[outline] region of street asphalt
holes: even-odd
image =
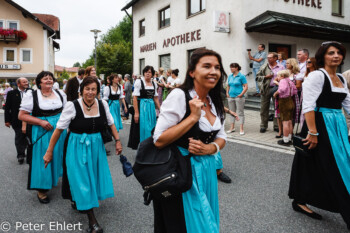
[[[289,178],[293,157],[292,155],[237,143],[228,142],[222,153],[224,165],[224,172],[234,180],[232,184],[219,183],[220,219],[220,230],[225,233],[262,232],[290,233],[299,232],[316,233],[327,232],[334,233],[347,232],[346,225],[340,215],[313,208],[324,217],[322,221],[314,220],[292,210],[291,201],[288,197]],[[86,215],[78,213],[70,207],[70,202],[61,198],[61,182],[48,193],[52,201],[47,205],[40,204],[37,199],[35,191],[26,190],[27,183],[28,165],[18,165],[14,143],[14,131],[7,128],[1,122],[0,127],[0,233],[10,227],[9,232],[78,232],[85,231],[88,223]],[[126,178],[123,174],[121,165],[117,156],[111,155],[108,159],[114,185],[115,197],[100,202],[100,207],[94,210],[96,216],[105,233],[153,233],[153,214],[152,207],[143,205],[142,189],[134,176]],[[135,158],[135,152],[125,146],[123,153],[132,164]],[[125,125],[121,133],[122,144],[127,145],[129,125]],[[0,122],[4,121],[4,115],[0,113]],[[112,150],[113,144],[107,146]]]

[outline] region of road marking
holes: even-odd
[[[227,138],[227,141],[237,143],[244,145],[250,146],[254,147],[268,150],[293,155],[295,154],[294,147],[290,147],[285,149],[278,148],[271,145],[265,145],[261,144],[258,142],[251,142],[240,140],[229,138]]]

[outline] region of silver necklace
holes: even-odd
[[[41,95],[47,98],[51,96],[52,95],[52,91],[49,95],[46,95],[41,92],[43,94]]]

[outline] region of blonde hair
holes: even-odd
[[[172,69],[168,69],[167,72],[168,73],[170,74],[170,77],[172,73]]]
[[[292,67],[291,72],[292,74],[296,74],[300,72],[300,70],[297,60],[294,58],[290,58],[286,60],[286,63],[289,63]]]
[[[159,75],[162,75],[160,76],[164,75],[164,68],[160,67],[159,70]]]
[[[277,72],[277,76],[279,76],[285,78],[289,77],[291,74],[291,72],[290,71],[286,69],[287,70],[282,70]]]

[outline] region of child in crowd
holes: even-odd
[[[293,118],[293,114],[295,107],[294,98],[297,94],[297,90],[295,84],[289,78],[290,74],[290,70],[282,70],[277,73],[277,80],[279,81],[278,90],[274,93],[274,97],[279,97],[279,102],[280,120],[282,121],[283,131],[283,139],[278,141],[278,144],[287,146],[291,144],[291,139],[293,130],[293,126],[292,122]]]

